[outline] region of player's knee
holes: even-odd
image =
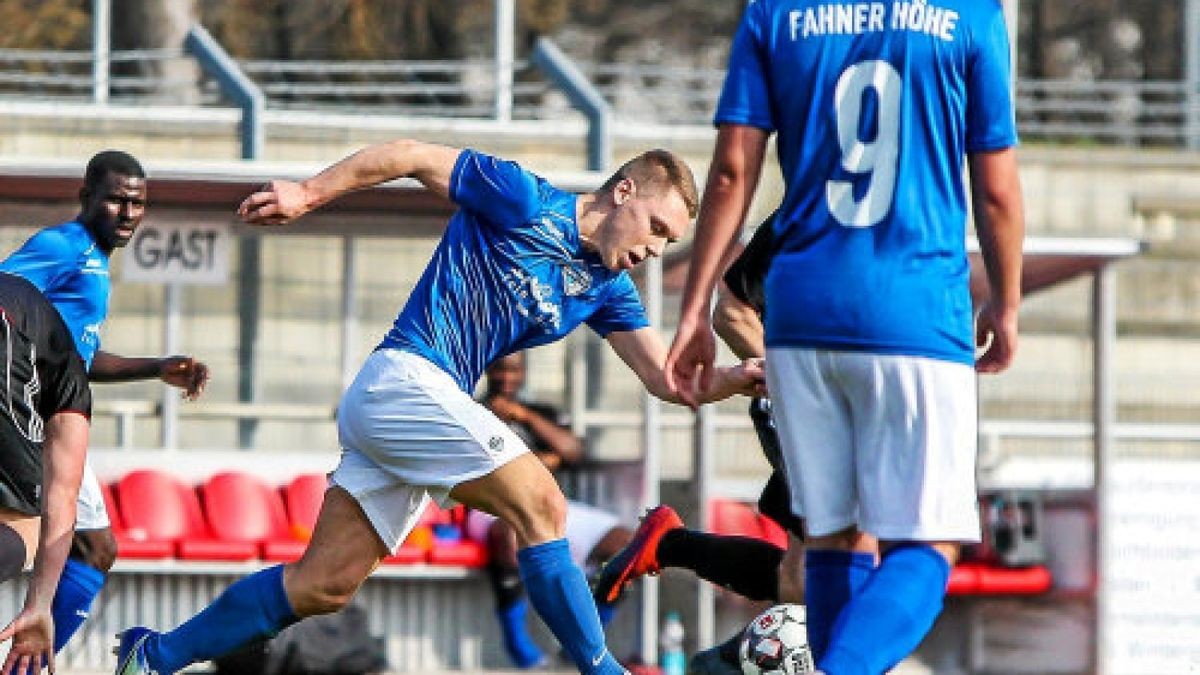
[[[76,559],[103,573],[107,574],[114,565],[118,555],[118,544],[111,528],[76,531],[73,541],[71,557]]]
[[[295,585],[288,589],[288,597],[293,606],[293,610],[300,616],[311,616],[336,612],[348,605],[361,585],[361,581],[338,575],[319,576],[297,576]]]
[[[511,525],[522,545],[534,544],[564,537],[567,506],[567,501],[554,483],[549,483],[553,489],[543,489],[528,495],[522,501],[522,507]]]

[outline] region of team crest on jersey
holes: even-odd
[[[571,297],[580,295],[586,292],[591,288],[592,278],[590,274],[584,270],[579,269],[573,266],[567,266],[563,268],[564,288],[564,294]]]

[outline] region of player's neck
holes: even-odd
[[[592,250],[596,250],[595,239],[598,229],[607,215],[608,210],[605,205],[605,200],[595,193],[586,193],[577,197],[576,210],[576,219],[580,239],[584,246]]]

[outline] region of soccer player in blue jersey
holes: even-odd
[[[682,396],[707,378],[714,351],[708,303],[722,256],[741,225],[760,173],[768,137],[774,131],[786,189],[775,225],[775,252],[766,283],[768,376],[796,513],[807,519],[806,588],[810,641],[820,669],[833,675],[884,672],[914,649],[940,612],[947,578],[960,544],[979,538],[974,476],[976,413],[975,373],[1006,369],[1016,351],[1023,226],[1007,33],[999,1],[945,0],[878,2],[751,0],[739,27],[716,116],[718,138],[701,212],[680,324],[666,364],[668,380]],[[973,328],[965,245],[966,195],[963,166],[969,170],[975,223],[992,291]],[[878,552],[866,535],[880,539]]]
[[[430,261],[393,326],[343,396],[338,412],[339,441],[343,451],[305,554],[297,564],[269,568],[237,582],[199,614],[169,633],[136,628],[121,634],[118,673],[169,673],[275,632],[302,617],[334,611],[345,605],[382,558],[402,542],[431,498],[453,500],[497,516],[513,529],[519,546],[518,566],[530,600],[582,673],[623,673],[606,647],[599,617],[583,574],[573,562],[564,533],[566,501],[549,471],[506,424],[470,396],[488,363],[509,353],[558,340],[583,322],[604,337],[653,394],[675,402],[684,400],[667,388],[662,367],[667,349],[649,322],[627,271],[683,236],[697,207],[696,187],[688,166],[668,151],[652,150],[626,163],[597,190],[580,196],[562,191],[517,165],[475,152],[402,139],[364,149],[303,183],[275,182],[244,200],[238,212],[249,224],[282,225],[347,192],[406,176],[459,205]],[[706,390],[688,393],[691,400],[713,400],[761,389],[761,363],[751,360],[736,368],[716,368]]]
[[[0,263],[0,271],[21,276],[38,288],[60,313],[69,330],[91,381],[118,382],[155,378],[182,389],[189,400],[198,397],[209,377],[206,365],[189,357],[128,358],[100,350],[100,329],[107,315],[110,290],[109,263],[112,252],[128,243],[144,216],[147,194],[146,176],[139,162],[127,153],[109,150],[96,154],[88,163],[79,196],[81,210],[73,220],[42,229]],[[54,599],[55,649],[60,650],[86,619],[91,606],[116,558],[117,548],[99,484],[94,472],[87,466],[79,493],[75,537]]]

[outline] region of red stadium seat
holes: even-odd
[[[278,561],[290,561],[298,559],[306,544],[292,536],[283,505],[278,493],[254,476],[237,472],[224,472],[212,476],[200,490],[208,522],[216,538],[223,541],[249,544],[260,550],[264,559]]]
[[[947,595],[973,595],[979,593],[981,570],[984,566],[978,563],[965,562],[959,564],[952,568],[947,588]]]
[[[130,559],[163,559],[173,557],[173,545],[167,541],[151,541],[141,537],[131,536],[126,529],[124,520],[119,511],[113,492],[113,486],[102,483],[101,488],[106,509],[109,515],[110,525],[117,543],[118,557]]]
[[[255,546],[237,542],[218,541],[214,539],[201,514],[199,503],[193,490],[168,474],[151,470],[137,470],[123,477],[116,485],[116,500],[128,537],[136,540],[166,542],[173,546],[178,557],[191,560],[245,560],[254,558],[256,551]]]
[[[306,539],[311,537],[328,485],[328,477],[323,474],[303,474],[296,477],[282,489],[285,508],[292,535],[297,538]]]
[[[947,595],[1035,595],[1045,593],[1051,589],[1053,580],[1049,570],[1043,566],[1035,566],[1020,568],[1012,568],[1000,567],[978,562],[963,562],[953,567],[947,590]]]

